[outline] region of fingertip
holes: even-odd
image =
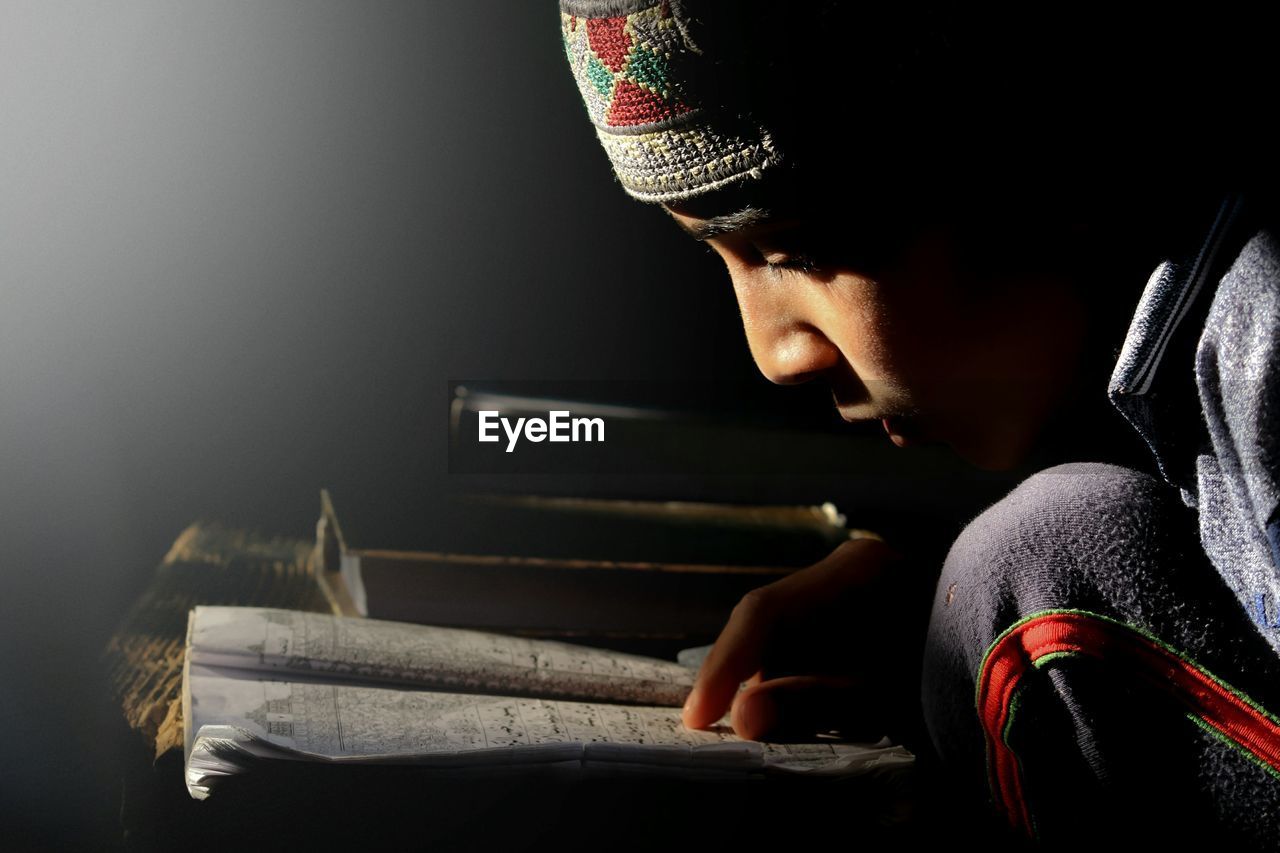
[[[699,728],[695,723],[697,719],[696,710],[699,700],[698,690],[696,686],[691,689],[684,702],[681,713],[681,718],[684,725],[689,728]]]
[[[718,719],[719,715],[710,715],[707,708],[707,698],[705,692],[695,686],[687,697],[681,712],[682,723],[688,728],[695,729],[703,729]]]

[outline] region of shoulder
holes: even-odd
[[[953,546],[952,552],[988,551],[1020,542],[1036,542],[1042,547],[1055,547],[1063,540],[1075,541],[1105,535],[1114,528],[1116,535],[1127,535],[1147,525],[1153,510],[1167,511],[1173,505],[1182,507],[1177,492],[1155,476],[1142,471],[1108,463],[1076,462],[1046,468],[1028,477],[1002,499],[989,507],[967,525]]]
[[[1051,467],[1034,474],[967,524],[952,546],[944,564],[943,576],[996,588],[1013,585],[1024,589],[1028,583],[1051,587],[1113,584],[1122,575],[1144,575],[1159,571],[1158,564],[1173,554],[1199,553],[1194,516],[1189,516],[1177,490],[1148,473],[1107,463],[1071,463]]]

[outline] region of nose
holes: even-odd
[[[739,269],[731,274],[743,324],[753,358],[761,373],[773,383],[785,385],[807,382],[838,364],[841,358],[840,350],[821,329],[819,307],[803,283],[775,279],[765,270]]]

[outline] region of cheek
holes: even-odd
[[[981,351],[984,337],[980,328],[984,315],[960,274],[954,242],[950,233],[940,229],[920,235],[897,263],[870,276],[849,272],[838,273],[828,283],[830,333],[862,379],[889,380],[913,395],[921,404],[945,391],[951,377],[965,372],[975,353]]]
[[[954,245],[948,233],[937,231],[924,235],[913,244],[901,263],[881,276],[879,288],[879,304],[883,319],[885,345],[900,370],[912,378],[923,381],[946,374],[963,363],[974,348],[982,345],[981,321],[983,313],[960,274]]]
[[[899,380],[904,372],[906,351],[900,332],[910,326],[900,315],[901,309],[878,281],[856,275],[843,273],[835,276],[826,284],[823,330],[842,352],[857,374],[864,379]]]

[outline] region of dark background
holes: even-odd
[[[731,289],[717,258],[679,232],[659,209],[633,202],[616,186],[563,58],[554,3],[426,2],[114,0],[106,4],[8,1],[0,12],[0,555],[3,668],[0,672],[0,822],[27,839],[112,838],[120,796],[115,747],[103,739],[96,655],[176,535],[193,519],[209,518],[305,538],[313,535],[320,487],[367,496],[389,488],[429,491],[445,485],[446,381],[453,378],[712,380],[747,382],[743,410],[771,410],[822,430],[838,424],[824,392],[768,386],[750,360]],[[841,495],[831,481],[814,479],[808,500],[835,500],[845,511],[875,504],[875,495]],[[776,498],[747,481],[724,489],[764,503]]]

